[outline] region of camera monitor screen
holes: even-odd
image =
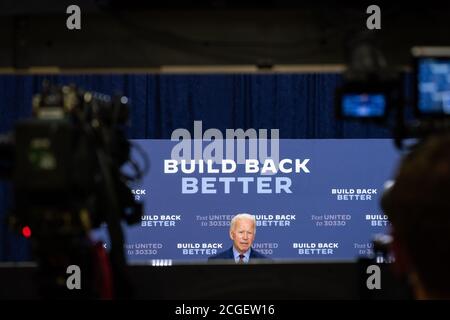
[[[450,115],[450,57],[446,58],[438,57],[440,58],[421,57],[417,62],[417,107],[420,115]]]
[[[341,98],[342,114],[344,117],[359,118],[376,118],[384,116],[386,111],[386,96],[382,93],[344,93]]]

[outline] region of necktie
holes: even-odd
[[[239,264],[244,264],[244,255],[240,254],[239,257],[238,265]]]

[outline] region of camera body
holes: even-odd
[[[33,118],[17,122],[14,131],[9,135],[10,139],[3,139],[0,148],[0,172],[2,177],[11,180],[13,189],[13,202],[9,223],[14,229],[21,230],[27,228],[31,241],[33,259],[38,262],[40,287],[44,297],[59,298],[73,296],[58,279],[65,276],[66,268],[70,265],[76,265],[84,270],[84,291],[78,295],[83,298],[102,298],[125,296],[129,295],[125,273],[124,240],[120,221],[125,220],[129,225],[140,221],[142,213],[142,204],[136,201],[128,184],[134,180],[121,171],[122,166],[130,161],[131,146],[124,131],[128,116],[127,97],[112,97],[102,94],[80,90],[73,86],[51,86],[45,82],[42,92],[33,97]],[[111,246],[109,256],[101,245],[93,243],[90,239],[90,231],[103,223],[107,225]],[[135,165],[136,177],[142,174],[139,167]],[[114,293],[103,288],[111,288],[114,284]],[[112,274],[111,280],[104,274]]]
[[[120,99],[78,90],[74,87],[53,87],[47,86],[42,93],[33,97],[33,110],[34,118],[20,121],[16,125],[13,135],[13,164],[11,168],[15,199],[12,220],[18,227],[29,226],[36,236],[51,237],[56,235],[85,233],[107,221],[107,216],[110,212],[110,197],[115,197],[120,217],[130,223],[139,221],[142,211],[139,203],[135,202],[126,178],[121,172],[121,166],[129,159],[130,145],[126,138],[123,128],[127,118],[127,106]]]

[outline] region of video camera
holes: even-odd
[[[354,121],[367,124],[371,123],[387,127],[391,130],[396,147],[401,150],[409,151],[419,146],[431,136],[444,134],[450,132],[450,47],[414,47],[411,51],[411,65],[412,75],[404,74],[399,70],[394,70],[389,68],[381,51],[376,44],[373,38],[365,35],[350,43],[347,69],[344,75],[344,84],[335,91],[335,101],[336,115],[339,120]],[[358,258],[361,298],[365,299],[410,298],[413,292],[407,277],[394,262],[396,258],[392,250],[394,245],[392,236],[385,234],[375,235],[372,244],[372,253]],[[368,268],[375,266],[381,270],[383,277],[383,291],[367,289],[366,283]],[[386,207],[382,204],[389,199],[392,186],[395,182],[389,181],[385,186],[381,198],[381,208]]]
[[[33,97],[33,118],[17,122],[14,131],[2,139],[0,150],[0,173],[2,177],[11,180],[14,193],[13,209],[9,218],[10,225],[19,230],[26,236],[30,236],[34,256],[41,269],[45,297],[59,297],[64,286],[58,286],[57,279],[68,265],[81,265],[89,276],[85,288],[93,285],[95,259],[105,255],[89,240],[89,231],[106,222],[111,242],[110,261],[104,265],[103,271],[112,269],[115,296],[120,295],[119,291],[124,287],[124,276],[125,260],[123,250],[124,241],[121,226],[121,219],[131,224],[141,221],[142,207],[135,199],[128,184],[133,179],[121,172],[121,167],[130,160],[130,146],[124,130],[128,117],[127,98],[122,96],[111,97],[106,95],[82,90],[72,86],[55,86],[45,83],[42,92]],[[84,297],[102,297],[94,287]],[[142,175],[138,166],[134,165],[136,176]]]
[[[371,122],[390,127],[393,133],[396,146],[402,149],[404,140],[408,138],[422,139],[429,135],[450,132],[450,47],[412,47],[413,83],[413,96],[409,101],[404,97],[400,73],[388,69],[382,54],[376,47],[367,42],[353,48],[348,70],[344,75],[344,85],[337,90],[335,97],[336,114],[338,119]],[[407,110],[411,115],[410,120],[407,116]],[[412,111],[406,108],[412,106]]]

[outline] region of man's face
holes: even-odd
[[[240,253],[244,253],[251,247],[255,237],[255,226],[253,220],[245,219],[238,219],[235,223],[234,229],[230,231],[230,236],[233,241],[235,247]]]

